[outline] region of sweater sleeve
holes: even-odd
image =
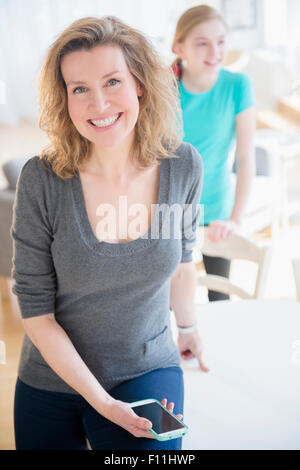
[[[22,317],[27,318],[45,314],[54,313],[56,290],[56,275],[51,252],[51,246],[53,239],[51,225],[49,221],[45,193],[45,186],[46,180],[42,174],[43,170],[37,157],[33,157],[23,167],[18,179],[13,209],[13,219],[11,231],[13,242],[12,277],[14,281],[12,291],[17,297]]]
[[[193,250],[196,244],[197,238],[197,229],[200,223],[200,218],[202,218],[202,208],[200,204],[200,200],[202,188],[203,176],[203,163],[200,155],[196,149],[189,143],[189,148],[192,156],[190,170],[192,177],[187,199],[183,213],[182,245],[182,256],[181,263],[187,263],[193,261]]]

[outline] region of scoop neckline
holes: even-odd
[[[86,245],[95,253],[100,255],[117,256],[125,255],[148,248],[152,244],[157,242],[160,236],[162,226],[159,215],[159,207],[157,207],[150,226],[144,235],[132,241],[121,243],[112,243],[104,241],[99,241],[92,228],[88,215],[79,172],[77,169],[75,175],[71,180],[72,193],[74,204],[75,216],[81,237]],[[157,204],[159,206],[164,202],[168,202],[170,179],[167,159],[161,159],[160,163],[159,188]],[[154,232],[155,236],[151,237]]]
[[[188,95],[196,97],[197,96],[204,96],[212,92],[216,87],[219,82],[221,77],[221,73],[222,73],[224,69],[222,67],[219,72],[218,77],[216,81],[212,87],[210,89],[203,92],[195,93],[189,91],[184,85],[182,79],[180,79],[180,85],[185,93]]]

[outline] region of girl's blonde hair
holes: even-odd
[[[56,40],[50,47],[40,74],[39,85],[39,98],[40,110],[39,125],[48,135],[50,143],[40,154],[40,160],[46,159],[50,164],[54,172],[64,180],[71,178],[86,159],[90,156],[93,144],[79,133],[72,122],[68,112],[66,86],[61,71],[61,61],[66,54],[80,50],[89,50],[96,46],[103,45],[111,45],[120,47],[122,51],[129,70],[144,92],[139,99],[139,114],[135,128],[134,148],[132,150],[132,157],[137,164],[142,167],[150,166],[159,159],[174,157],[173,153],[179,146],[183,137],[181,112],[177,89],[176,81],[168,66],[164,64],[155,50],[142,34],[114,17],[97,18],[87,17],[78,20],[71,24]]]
[[[172,45],[172,50],[174,53],[174,45],[179,42],[183,42],[192,29],[199,24],[212,20],[217,19],[221,21],[225,27],[227,31],[229,30],[228,26],[225,21],[221,14],[214,8],[210,6],[202,4],[191,8],[187,10],[182,14],[177,23],[174,37]],[[177,70],[176,76],[178,76],[178,68],[181,69],[181,64],[182,60],[178,57],[172,62],[172,67],[174,71]]]

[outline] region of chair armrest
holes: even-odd
[[[256,162],[256,176],[274,176],[277,170],[278,166],[278,156],[272,153],[269,149],[262,146],[255,146]]]
[[[255,145],[256,176],[268,176],[270,177],[275,175],[278,170],[278,166],[279,162],[278,155],[277,155],[270,151],[270,149],[261,145]],[[238,165],[236,155],[235,156],[233,165],[232,172],[236,174]]]

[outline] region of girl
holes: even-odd
[[[184,133],[184,140],[194,145],[203,158],[204,168],[204,179],[201,203],[204,207],[204,225],[208,226],[207,234],[212,241],[217,242],[225,238],[242,223],[243,216],[255,170],[253,137],[255,128],[255,114],[253,93],[249,78],[244,74],[230,72],[221,67],[226,54],[226,42],[228,29],[221,15],[210,6],[200,5],[187,10],[180,18],[177,24],[172,50],[178,56],[173,64],[173,69],[179,81],[179,93],[183,115]],[[207,273],[228,277],[231,263],[226,259],[202,256]],[[237,177],[235,193],[231,182],[228,157],[236,139]],[[209,291],[209,301],[228,299],[226,295]]]
[[[162,225],[168,221],[159,206],[188,205],[196,210],[201,193],[202,165],[197,151],[189,144],[181,144],[178,122],[178,106],[175,80],[143,36],[117,19],[109,17],[104,19],[84,18],[75,22],[61,34],[48,51],[40,79],[41,126],[49,135],[50,145],[41,155],[31,158],[23,167],[18,182],[12,230],[14,245],[13,272],[14,292],[18,297],[25,332],[15,396],[15,433],[17,449],[87,449],[87,439],[92,449],[181,449],[181,438],[163,443],[150,438],[151,422],[136,415],[128,403],[146,398],[168,397],[170,411],[176,406],[177,417],[183,417],[183,377],[179,358],[191,354],[198,358],[202,370],[208,370],[202,361],[201,345],[193,303],[195,276],[192,254],[198,217],[197,210],[182,230],[181,239],[175,238],[171,229],[169,238],[162,238]],[[170,289],[172,306],[179,328],[178,349],[172,339],[169,314]],[[142,214],[136,221],[137,211]]]

